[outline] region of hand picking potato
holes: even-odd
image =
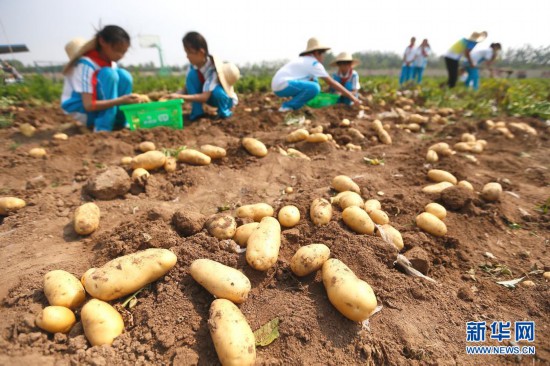
[[[150,173],[146,170],[142,168],[136,168],[132,173],[131,177],[133,181],[136,181],[142,177],[144,177],[146,178],[150,176]]]
[[[325,244],[311,244],[299,248],[290,261],[290,267],[293,273],[298,276],[305,276],[316,271],[321,268],[325,261],[329,259],[330,255],[330,250]]]
[[[291,205],[287,205],[280,209],[278,215],[278,219],[281,225],[285,227],[293,227],[299,222],[300,218],[300,212],[296,206]]]
[[[214,215],[206,221],[205,225],[209,234],[220,240],[230,239],[234,236],[236,232],[237,226],[235,219],[231,216],[222,214],[217,214],[219,215]]]
[[[166,160],[166,156],[160,151],[150,151],[140,154],[133,158],[131,166],[132,169],[142,168],[148,171],[160,168],[164,166]]]
[[[384,238],[384,236],[382,235],[385,235],[385,240],[389,241],[399,250],[403,249],[404,245],[403,239],[401,233],[396,229],[392,226],[388,224],[385,224],[380,226],[379,230],[377,230],[377,235]],[[382,234],[382,230],[383,232],[384,234]]]
[[[245,149],[249,153],[254,156],[258,157],[262,157],[266,156],[268,152],[266,146],[260,141],[254,138],[243,138],[242,141],[242,145]]]
[[[50,333],[68,333],[74,324],[76,323],[76,319],[74,313],[69,309],[65,307],[61,306],[48,306],[40,312],[35,320],[35,324],[40,328]]]
[[[211,162],[211,157],[199,151],[192,149],[186,149],[179,152],[177,159],[182,162],[193,165],[209,165]]]
[[[85,304],[81,311],[81,319],[85,335],[92,346],[111,345],[116,337],[118,337],[124,331],[124,322],[119,312],[109,304],[103,301],[96,299],[92,299]]]
[[[256,204],[244,205],[240,207],[236,210],[236,216],[240,218],[248,218],[252,219],[257,222],[261,221],[263,217],[269,216],[273,216],[274,212],[273,207],[266,203],[258,203]]]
[[[368,283],[360,279],[343,263],[337,259],[329,259],[322,265],[322,273],[323,283],[327,292],[329,300],[336,309],[346,317],[352,321],[361,322],[369,318],[375,310],[377,305],[377,299],[372,289]]]
[[[323,133],[315,133],[308,135],[306,139],[307,142],[315,143],[324,142],[328,141],[329,139],[327,135]]]
[[[206,144],[207,145],[202,145],[200,148],[200,152],[201,152],[206,155],[207,155],[212,159],[220,159],[226,156],[226,151],[224,148],[212,145]]]
[[[177,162],[176,158],[172,157],[167,157],[165,162],[164,164],[164,168],[166,172],[170,173],[176,171],[177,167]]]
[[[331,205],[326,199],[320,198],[316,198],[312,203],[310,209],[310,217],[312,221],[315,225],[325,225],[329,223],[332,217],[333,210]]]
[[[435,182],[449,182],[456,186],[457,182],[457,178],[452,174],[446,171],[437,169],[430,169],[427,174],[429,179]]]
[[[474,189],[473,185],[469,182],[465,180],[461,180],[463,181],[458,182],[458,184],[456,185],[464,187],[472,191],[474,191]]]
[[[156,150],[156,147],[154,143],[150,141],[144,141],[139,144],[139,150],[143,152],[143,153]]]
[[[367,213],[369,213],[374,210],[381,210],[381,204],[378,200],[374,199],[370,199],[365,202],[364,208]]]
[[[362,208],[364,207],[364,202],[361,196],[358,194],[354,192],[350,191],[346,191],[341,194],[343,195],[338,198],[338,204],[340,205],[341,209],[344,209],[351,206],[356,206]]]
[[[305,129],[297,129],[289,134],[286,138],[286,141],[292,143],[304,140],[309,136],[309,132]]]
[[[337,191],[340,192],[346,191],[350,191],[361,194],[360,193],[360,189],[358,185],[349,177],[344,175],[340,175],[335,177],[334,177],[331,183],[331,187]]]
[[[190,273],[194,280],[196,281],[215,297],[229,300],[237,304],[243,303],[248,298],[248,294],[251,289],[251,284],[249,280],[243,273],[238,270],[209,259],[197,259],[191,263],[190,269]]]
[[[259,227],[259,223],[257,222],[252,222],[254,223],[250,223],[242,225],[238,227],[237,228],[234,236],[233,239],[240,247],[246,247],[248,239],[253,231]]]
[[[98,228],[100,219],[100,208],[94,203],[90,202],[84,204],[80,206],[75,210],[74,219],[74,228],[76,233],[80,235],[88,235],[94,232]]]
[[[55,306],[62,306],[71,309],[77,308],[84,302],[86,295],[84,288],[80,281],[75,276],[68,272],[61,270],[54,270],[47,273],[44,278],[44,284],[43,286],[45,295],[50,305]]]
[[[375,209],[368,212],[368,214],[373,222],[379,225],[383,225],[388,224],[390,220],[389,219],[388,215],[383,211],[379,209]]]
[[[447,228],[444,222],[442,221],[436,216],[428,212],[424,212],[416,217],[416,223],[418,227],[432,235],[440,237],[445,235],[447,232]]]
[[[26,202],[23,200],[19,198],[13,197],[0,197],[0,215],[8,215],[9,213],[14,212],[26,206]]]
[[[373,234],[375,226],[372,220],[369,216],[369,214],[362,209],[356,206],[350,206],[344,210],[342,214],[342,218],[345,224],[349,227],[355,232],[361,234]]]
[[[440,193],[445,189],[453,186],[453,184],[449,182],[443,181],[445,182],[442,182],[426,186],[421,190],[425,193]]]
[[[425,211],[434,215],[441,220],[445,220],[447,212],[446,211],[445,207],[437,203],[432,202],[432,203],[427,204],[425,207]]]
[[[498,201],[502,192],[502,187],[499,183],[493,182],[489,183],[488,183],[483,187],[481,195],[484,200],[489,201]]]
[[[246,319],[238,307],[230,301],[225,299],[217,299],[212,302],[209,313],[208,327],[219,359],[222,366],[253,366],[256,360],[255,337]]]
[[[169,250],[157,248],[152,248],[119,257],[108,262],[99,268],[91,268],[83,275],[82,280],[84,287],[89,294],[94,297],[101,300],[108,301],[113,300],[132,293],[165,275],[176,263],[177,259],[176,255]]]
[[[41,158],[45,156],[46,156],[46,150],[43,148],[34,148],[29,151],[29,155],[34,158]]]
[[[261,221],[258,228],[252,232],[247,242],[246,260],[251,267],[260,271],[266,271],[274,265],[277,261],[280,247],[281,237],[281,227],[277,219],[270,217],[264,217]]]

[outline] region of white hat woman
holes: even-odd
[[[448,80],[447,85],[451,88],[455,87],[458,77],[459,60],[463,56],[465,56],[470,66],[474,66],[470,56],[470,53],[476,45],[486,39],[488,33],[484,31],[482,32],[473,32],[470,37],[461,39],[451,46],[451,47],[444,56],[448,74]]]
[[[332,78],[355,96],[358,97],[358,90],[360,89],[359,76],[357,72],[353,68],[359,64],[359,61],[354,59],[350,53],[344,52],[338,54],[335,60],[329,65],[338,67],[337,72],[332,74]],[[348,98],[341,96],[337,102],[349,105],[354,103]],[[336,92],[332,87],[330,92]]]

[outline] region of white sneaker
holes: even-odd
[[[288,107],[281,106],[278,110],[278,111],[282,113],[286,112],[293,111],[293,109]]]

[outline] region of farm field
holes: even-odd
[[[37,89],[6,88],[0,100],[0,196],[20,197],[27,206],[0,218],[0,318],[0,365],[216,365],[219,361],[208,328],[209,306],[215,298],[191,277],[189,267],[194,260],[206,257],[242,271],[253,285],[246,301],[239,306],[253,331],[279,317],[279,337],[269,345],[256,347],[258,365],[517,365],[550,364],[550,280],[543,274],[550,271],[550,98],[548,81],[484,81],[480,93],[440,91],[437,79],[427,81],[427,85],[401,93],[385,78],[373,78],[363,83],[363,109],[335,106],[286,115],[277,112],[281,100],[264,90],[265,82],[244,79],[239,104],[230,120],[218,120],[212,115],[185,126],[184,130],[158,129],[91,134],[81,131],[47,96],[57,94],[57,86],[43,82]],[[100,266],[115,258],[149,248],[166,248],[177,255],[177,264],[164,276],[139,292],[133,307],[121,309],[125,297],[116,301],[125,321],[124,331],[111,346],[90,346],[76,311],[77,323],[68,334],[49,334],[34,325],[36,316],[48,303],[43,291],[43,277],[49,270],[62,269],[80,278],[89,268]],[[278,210],[287,204],[299,208],[301,219],[294,228],[282,228],[280,252],[275,266],[264,272],[252,269],[234,242],[215,238],[202,226],[207,217],[219,213],[235,217],[239,206],[264,202]],[[302,246],[320,242],[374,290],[380,310],[369,318],[368,326],[345,318],[329,301],[320,271],[299,278],[289,269],[292,256]],[[210,144],[226,148],[227,156],[201,167],[178,162],[176,172],[155,171],[112,199],[95,199],[86,188],[89,179],[120,166],[131,176],[133,170],[121,164],[121,157],[139,155],[138,144],[150,140],[166,154]],[[359,186],[362,199],[378,199],[392,226],[400,231],[405,246],[399,251],[381,236],[355,233],[342,220],[342,209],[335,203],[329,224],[315,226],[309,214],[313,199],[332,199],[337,193],[330,184],[337,175],[347,175]],[[520,341],[519,346],[536,346],[535,356],[475,356],[467,355],[466,322],[535,321],[535,342]],[[446,234],[438,238],[417,227],[415,219],[429,202],[438,202],[447,209]],[[425,161],[430,146],[444,141],[453,149],[466,132],[488,142],[480,153],[456,151],[433,162]],[[77,206],[92,201],[102,210],[99,228],[87,237],[74,232],[72,220]],[[426,174],[432,169],[444,170],[473,185],[473,191],[456,185],[440,193],[425,193],[422,188],[433,183]],[[333,138],[325,142],[286,142],[286,135],[299,128],[319,129]],[[255,137],[267,146],[268,154],[261,158],[250,155],[240,144],[243,137]],[[415,267],[433,280],[411,275],[395,263],[399,253],[410,259]],[[489,182],[498,182],[504,190],[497,201],[485,200],[480,193]],[[162,85],[144,82],[136,90],[157,97]],[[393,143],[383,144],[372,124],[379,119]],[[42,159],[28,156],[30,148],[43,147],[47,153]],[[488,340],[480,345],[517,345],[511,340]],[[24,123],[37,129],[30,138],[19,132]],[[301,151],[308,159],[280,153],[291,148]],[[509,288],[497,283],[519,278],[525,281]],[[182,229],[177,217],[191,217],[189,227]],[[68,140],[55,140],[52,135],[61,132],[68,135]],[[236,217],[239,226],[249,221]],[[184,117],[188,116],[189,105],[184,105]],[[30,99],[40,93],[42,101]]]

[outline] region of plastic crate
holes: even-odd
[[[339,98],[340,98],[340,95],[336,94],[328,93],[319,93],[318,95],[311,100],[306,103],[307,106],[314,108],[320,108],[333,105],[337,103]]]
[[[136,104],[124,105],[120,107],[124,114],[131,130],[142,129],[146,129],[158,127],[169,127],[175,129],[183,129],[183,120],[182,109],[183,99],[174,99],[174,100]]]

